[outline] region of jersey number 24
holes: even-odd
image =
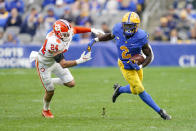
[[[50,51],[56,51],[54,50],[58,51],[58,45],[51,44]],[[41,51],[42,51],[43,56],[44,55],[46,50],[47,39],[46,39]]]

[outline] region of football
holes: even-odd
[[[133,62],[135,62],[139,65],[141,65],[144,61],[145,60],[143,56],[141,54],[137,54],[133,56],[132,56],[130,60]]]

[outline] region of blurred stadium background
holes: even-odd
[[[66,130],[108,130],[158,130],[196,130],[195,79],[196,53],[196,0],[0,0],[0,91],[0,130],[4,131],[9,130]],[[28,56],[32,50],[38,51],[44,42],[47,32],[51,30],[52,25],[54,21],[60,18],[68,20],[73,26],[75,25],[99,28],[107,33],[111,31],[114,24],[121,21],[122,16],[129,11],[135,11],[140,15],[141,19],[140,27],[148,32],[150,37],[150,43],[153,49],[155,57],[150,66],[154,68],[144,68],[144,85],[159,104],[160,102],[175,119],[170,122],[159,121],[159,116],[154,116],[152,110],[148,108],[141,102],[137,98],[125,96],[119,99],[119,103],[111,104],[112,85],[117,82],[122,84],[126,84],[117,68],[117,56],[114,41],[94,45],[92,52],[92,60],[79,66],[84,68],[70,68],[76,80],[77,84],[76,88],[70,90],[66,88],[57,87],[56,94],[52,103],[55,119],[47,121],[41,118],[42,94],[44,90],[41,88],[41,84],[37,75],[35,69],[25,69],[34,67],[34,64],[29,62]],[[69,50],[65,55],[66,59],[77,59],[85,48],[88,42],[95,36],[89,33],[85,34],[75,35]],[[106,107],[107,117],[101,117],[102,107]],[[86,68],[87,67],[106,67],[104,68]],[[153,66],[160,66],[155,68]]]
[[[32,50],[38,50],[44,42],[47,32],[51,30],[53,22],[60,18],[70,21],[73,26],[75,25],[99,28],[106,32],[111,32],[112,28],[115,23],[120,22],[124,14],[129,11],[136,11],[140,16],[142,21],[141,22],[140,27],[147,31],[150,37],[150,45],[151,43],[156,56],[154,62],[150,65],[157,66],[195,66],[195,55],[196,46],[195,48],[196,38],[196,0],[118,0],[42,0],[0,0],[0,59],[1,61],[0,68],[15,67],[34,67],[28,61],[28,56]],[[96,66],[100,67],[109,66],[116,66],[116,62],[117,56],[115,55],[116,51],[113,42],[109,42],[106,52],[102,47],[99,51],[95,49],[95,60],[91,62],[87,63],[81,66]],[[73,54],[67,53],[67,59],[74,59],[79,56],[79,54],[88,42],[95,36],[89,33],[79,35],[75,35],[72,42],[72,46],[69,50],[78,50]],[[108,57],[102,56],[106,53]],[[100,46],[105,46],[104,44],[100,44]]]

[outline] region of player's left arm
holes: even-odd
[[[75,26],[73,29],[74,34],[85,33],[91,32],[97,35],[102,35],[105,33],[103,31],[98,29],[85,27]]]
[[[73,30],[74,34],[85,33],[91,32],[91,28],[85,27],[84,27],[77,26],[73,27]]]
[[[150,45],[148,43],[146,44],[142,47],[143,54],[144,53],[146,56],[146,58],[142,64],[142,67],[144,67],[151,63],[154,57],[153,52]]]

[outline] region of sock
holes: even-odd
[[[130,94],[131,93],[130,86],[131,85],[125,85],[127,86],[123,86],[119,88],[119,92],[122,93],[129,93]]]
[[[52,78],[52,80],[53,84],[60,85],[64,85],[61,79],[59,78]]]
[[[149,94],[145,91],[139,94],[139,95],[142,100],[152,108],[158,113],[160,112],[160,108],[153,100]]]
[[[43,99],[43,105],[44,103],[43,108],[45,110],[49,110],[49,108],[50,102],[45,101],[45,99]]]

